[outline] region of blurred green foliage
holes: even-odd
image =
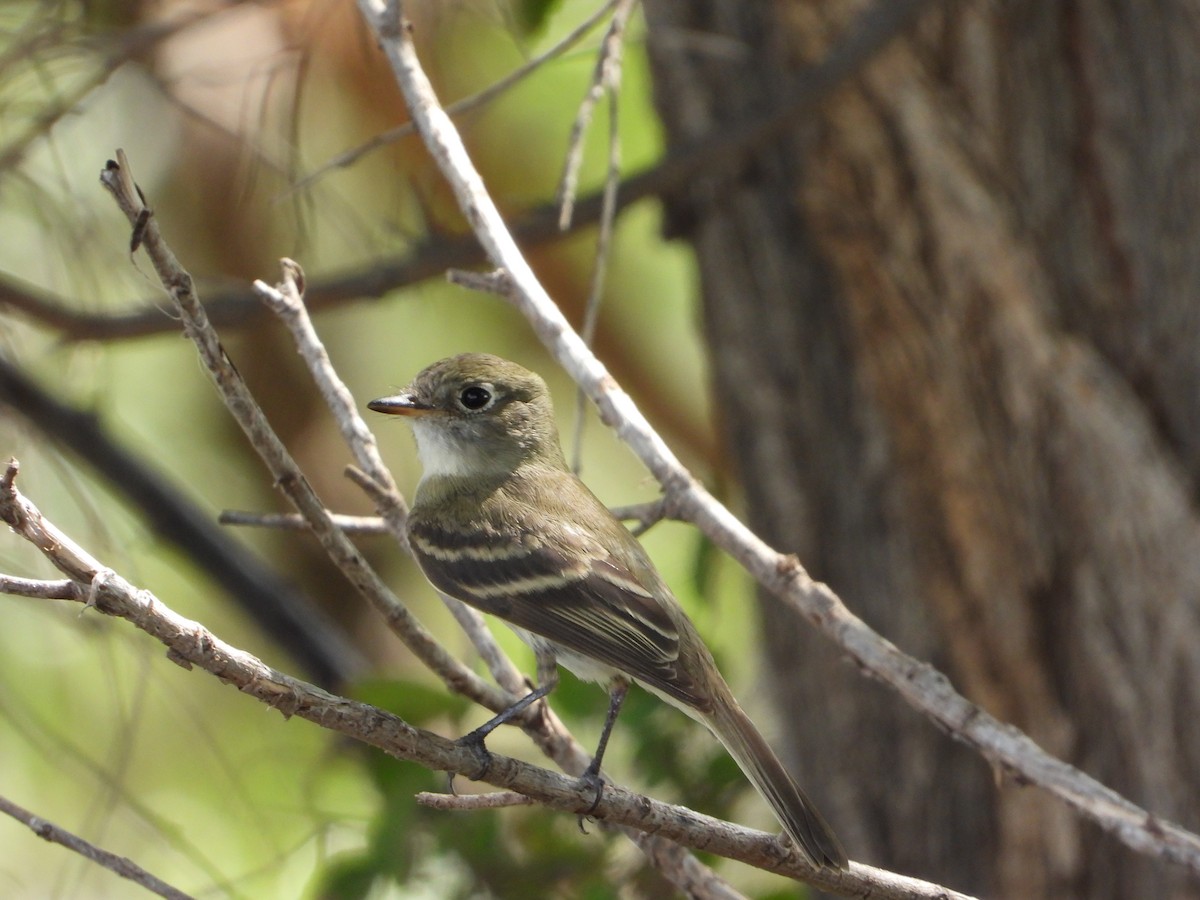
[[[512,4],[514,23],[519,32],[524,35],[537,35],[547,26],[551,18],[562,6],[562,0],[516,0]]]

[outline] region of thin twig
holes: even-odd
[[[662,486],[676,511],[732,556],[768,590],[813,625],[870,673],[956,737],[973,747],[992,764],[1044,789],[1137,852],[1174,861],[1200,874],[1200,836],[1153,815],[1091,777],[1048,754],[1017,729],[1000,722],[952,690],[947,679],[926,664],[905,655],[851,613],[829,587],[813,580],[796,558],[772,549],[705,489],[683,465],[573,329],[536,278],[488,194],[453,125],[438,106],[435,93],[419,63],[409,35],[397,24],[379,20],[374,2],[359,0],[365,16],[379,35],[423,139],[492,263],[511,281],[513,304],[524,314],[554,357],[595,402],[602,418],[631,447]],[[917,0],[879,0],[862,18],[841,50],[838,66],[822,71],[821,79],[834,78],[849,57],[861,60],[880,47],[884,36],[894,34],[895,24],[908,22],[923,5]]]
[[[47,841],[58,844],[115,873],[168,900],[192,900],[191,896],[156,877],[129,859],[101,848],[79,836],[45,819],[34,814],[0,795],[0,812],[24,824],[39,837]],[[0,592],[6,592],[1,586]]]
[[[702,863],[684,847],[674,842],[658,839],[654,836],[640,832],[634,832],[631,838],[647,857],[650,863],[661,872],[668,873],[671,882],[681,895],[692,900],[749,900],[745,895],[737,891],[711,868]]]
[[[77,583],[79,596],[101,613],[125,619],[165,645],[170,659],[188,668],[200,668],[288,716],[297,716],[436,771],[477,774],[480,760],[472,748],[412,726],[385,710],[332,694],[273,669],[251,654],[229,645],[197,622],[179,616],[149,591],[140,590],[96,560],[43,515],[15,486],[18,466],[13,460],[0,478],[0,519],[37,547],[48,560]],[[780,838],[635,794],[616,785],[607,785],[597,807],[594,790],[570,778],[494,752],[482,780],[501,788],[516,791],[552,808],[605,821],[796,878],[837,894],[883,898],[964,898],[941,887],[855,863],[847,870],[814,869]]]
[[[51,581],[25,578],[11,575],[0,574],[0,594],[43,599],[66,599],[73,600],[78,599],[78,587],[76,583],[68,579]]]
[[[618,42],[608,80],[609,116],[609,142],[608,167],[604,188],[603,201],[588,297],[580,335],[589,347],[593,347],[608,267],[617,208],[617,193],[620,180],[620,143],[619,118],[620,74]],[[581,388],[576,391],[576,409],[573,469],[579,475],[582,470],[583,434],[586,421],[586,397]]]
[[[297,513],[269,513],[244,510],[223,510],[218,516],[218,523],[224,525],[250,527],[289,531],[308,530],[308,525],[305,519]],[[637,522],[636,533],[641,533],[668,517],[664,497],[652,501],[611,508],[611,512],[620,520]],[[346,534],[383,535],[392,533],[388,524],[381,516],[363,516],[331,513],[329,518]]]
[[[670,513],[670,504],[666,497],[660,497],[653,501],[621,507],[615,507],[610,510],[614,516],[623,521],[636,521],[636,526],[630,530],[636,536],[643,535],[659,522],[673,517]]]
[[[218,522],[223,525],[240,526],[249,526],[290,531],[307,530],[309,526],[306,520],[297,513],[264,513],[240,510],[223,510],[218,517]],[[342,531],[347,534],[382,535],[391,534],[391,528],[383,518],[378,516],[360,516],[330,513],[331,521]]]
[[[496,791],[477,794],[452,794],[429,792],[418,792],[414,798],[418,804],[433,809],[449,811],[462,811],[487,810],[523,806],[536,805],[536,801],[529,797],[514,791]]]
[[[506,708],[514,699],[480,678],[446,650],[400,602],[345,535],[333,524],[325,507],[269,423],[222,346],[195,293],[191,277],[180,264],[162,236],[155,217],[145,218],[149,209],[133,179],[127,158],[118,150],[118,162],[110,161],[100,178],[132,225],[144,222],[143,247],[181,315],[185,333],[194,342],[205,367],[228,408],[284,494],[308,522],[316,538],[349,581],[383,615],[389,626],[421,661],[444,680],[450,688],[496,711]]]
[[[573,47],[601,21],[620,0],[609,0],[557,43],[481,91],[446,105],[446,112],[454,118],[479,107],[502,95],[534,73],[549,61],[563,54]],[[292,190],[304,189],[333,170],[350,166],[369,153],[394,143],[416,133],[412,122],[406,122],[374,137],[352,149],[342,152],[296,182]]]
[[[497,269],[490,272],[480,272],[455,268],[451,268],[446,271],[445,275],[448,282],[471,290],[490,293],[506,298],[513,289],[513,283],[509,274],[502,269]]]
[[[579,107],[570,132],[563,169],[556,198],[560,208],[559,229],[566,231],[571,223],[583,152],[583,140],[590,125],[595,107],[606,91],[611,93],[617,89],[620,80],[621,54],[627,22],[637,0],[619,0],[613,12],[613,18],[602,42],[589,87]]]
[[[406,505],[380,453],[374,436],[359,413],[354,397],[336,372],[310,318],[304,303],[304,274],[299,264],[289,259],[282,259],[281,264],[283,279],[274,289],[261,281],[255,281],[254,286],[259,295],[286,325],[326,405],[333,415],[345,442],[351,450],[361,470],[381,487],[376,496],[376,504],[397,540],[404,546],[407,542],[405,534]]]

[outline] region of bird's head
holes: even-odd
[[[512,472],[525,463],[542,462],[552,465],[564,465],[549,390],[540,376],[514,363],[493,355],[470,353],[441,360],[423,369],[401,393],[369,402],[368,407],[377,412],[408,417],[412,425],[425,478],[441,476],[471,477]]]

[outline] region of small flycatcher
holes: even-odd
[[[539,375],[490,354],[465,354],[437,362],[422,371],[402,393],[370,402],[370,410],[410,417],[423,470],[408,521],[409,543],[424,573],[439,591],[506,621],[536,651],[540,687],[516,705],[519,710],[548,693],[556,681],[556,661],[581,678],[608,684],[612,698],[608,721],[589,774],[597,777],[607,735],[630,681],[638,683],[707,726],[722,743],[775,812],[800,852],[816,867],[847,868],[847,858],[837,838],[735,700],[701,637],[637,540],[569,469],[562,453],[548,388]],[[486,730],[511,717],[506,710]]]

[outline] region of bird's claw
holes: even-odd
[[[606,782],[602,776],[590,766],[579,778],[578,787],[581,791],[590,789],[595,791],[594,800],[585,812],[579,816],[578,820],[580,831],[586,835],[585,820],[594,814],[600,803]]]
[[[473,751],[480,763],[480,768],[473,774],[466,776],[475,781],[480,781],[486,776],[492,765],[492,754],[487,748],[485,742],[486,734],[477,729],[458,739],[455,743],[461,747],[469,748]],[[451,782],[453,782],[453,774],[451,774]]]

